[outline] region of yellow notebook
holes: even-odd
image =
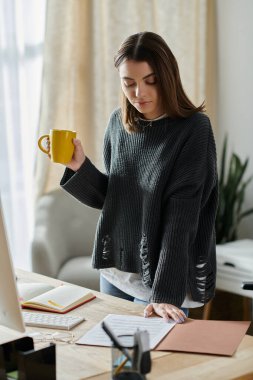
[[[21,306],[24,308],[28,308],[47,311],[58,313],[65,313],[85,303],[90,301],[96,297],[92,292],[84,288],[73,285],[61,285],[28,300],[21,302]]]

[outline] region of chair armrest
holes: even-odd
[[[34,234],[32,242],[32,267],[33,271],[53,277],[57,277],[62,266],[67,262],[74,257],[87,256],[91,256],[93,247],[96,225],[100,214],[99,210],[92,209],[83,205],[60,188],[42,196],[38,201],[35,212],[35,219]]]
[[[66,255],[67,257],[66,246],[62,240],[52,238],[52,233],[46,225],[43,226],[36,226],[34,235],[32,243],[32,269],[34,272],[43,274],[52,277],[57,278],[58,273],[65,260]]]

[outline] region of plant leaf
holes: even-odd
[[[248,165],[249,159],[247,158],[243,162],[235,152],[231,154],[228,164],[228,170],[226,175],[227,138],[226,134],[223,146],[220,171],[219,184],[219,203],[215,222],[216,236],[216,243],[223,243],[237,239],[237,232],[240,221],[245,217],[253,213],[253,207],[243,212],[241,212],[244,202],[246,189],[248,185],[253,178],[251,175],[245,182],[243,179]]]

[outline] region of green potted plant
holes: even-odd
[[[227,159],[227,137],[226,135],[223,146],[221,163],[219,181],[219,202],[216,220],[216,244],[222,244],[231,241],[233,241],[237,239],[238,226],[243,218],[253,213],[253,208],[242,211],[242,207],[244,202],[246,188],[252,179],[253,175],[246,180],[244,180],[244,175],[248,165],[248,157],[243,163],[236,153],[232,153],[227,167],[226,161]]]

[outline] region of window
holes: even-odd
[[[0,191],[6,219],[10,246],[15,265],[25,269],[30,269],[30,243],[32,234],[33,218],[33,182],[34,166],[37,148],[36,144],[39,114],[43,55],[43,45],[45,28],[46,0],[2,0],[0,4],[0,147]]]

